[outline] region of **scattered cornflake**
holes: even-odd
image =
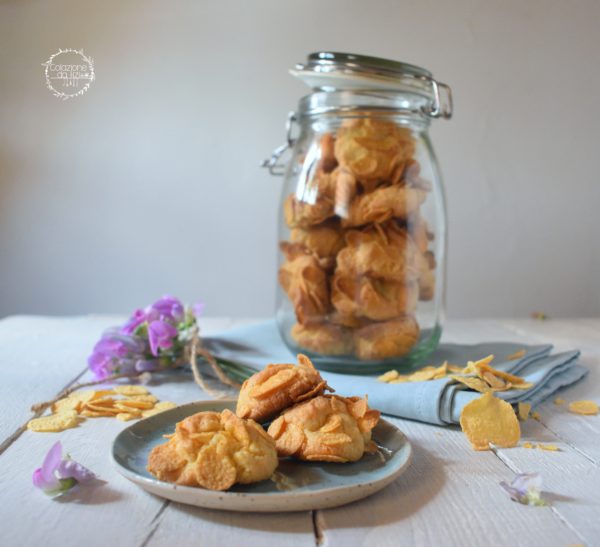
[[[455,380],[478,392],[483,393],[491,391],[490,386],[486,382],[479,378],[470,376],[451,375],[450,378]]]
[[[414,382],[426,381],[434,379],[435,374],[435,368],[431,367],[427,367],[418,371],[417,371],[410,375],[410,380],[408,381]]]
[[[392,384],[396,384],[409,382],[409,381],[408,377],[404,376],[399,376],[399,377],[395,379],[388,382],[388,383]]]
[[[536,420],[539,421],[540,421],[541,417],[539,413],[536,411],[535,411],[531,413],[531,418]]]
[[[56,432],[76,426],[84,418],[112,417],[124,421],[150,416],[177,406],[174,402],[161,402],[144,387],[135,385],[121,385],[112,389],[90,390],[75,392],[51,405],[53,414],[30,420],[27,427],[32,431],[39,431]]]
[[[526,351],[525,349],[521,349],[506,357],[506,360],[510,361],[512,360],[516,360],[520,359],[526,355]]]
[[[537,448],[542,450],[549,451],[560,451],[560,449],[557,445],[549,444],[545,444],[537,443]]]
[[[554,402],[554,404],[559,406],[564,404],[565,400],[561,398],[555,398],[553,402]]]
[[[410,374],[401,375],[397,370],[391,370],[378,377],[377,380],[385,383],[396,384],[408,382],[420,382],[447,378],[463,384],[476,391],[483,393],[490,391],[507,391],[513,389],[525,390],[534,387],[532,383],[526,382],[523,378],[493,368],[490,364],[494,358],[493,354],[476,361],[469,361],[465,367],[461,367],[455,364],[450,364],[446,361],[437,367],[432,365],[426,366]],[[524,349],[508,357],[519,358]]]
[[[149,393],[145,387],[136,385],[124,385],[120,386],[117,386],[112,390],[116,393],[127,396],[138,395],[144,395]]]
[[[399,372],[396,370],[390,370],[377,378],[378,381],[383,382],[389,382],[399,377]]]
[[[165,401],[159,403],[155,405],[153,409],[147,410],[142,411],[142,416],[145,418],[168,410],[177,406],[176,404],[172,402]]]
[[[576,414],[585,415],[597,415],[600,411],[598,404],[593,401],[585,400],[575,401],[569,403],[569,411]]]
[[[122,421],[127,421],[140,417],[138,416],[140,415],[123,412],[116,415],[116,419]]]
[[[528,419],[531,408],[532,405],[530,403],[522,402],[518,402],[518,414],[519,418],[521,421],[525,421]]]
[[[28,422],[27,427],[29,430],[37,432],[59,432],[77,426],[79,422],[77,412],[74,410],[67,410],[54,414],[33,419]]]
[[[439,379],[444,378],[448,376],[449,369],[447,361],[445,361],[445,362],[434,370],[434,374],[433,379]]]
[[[521,445],[523,448],[532,449],[537,449],[547,451],[560,451],[560,449],[557,445],[551,444],[534,443],[528,442],[526,442]]]
[[[461,427],[471,444],[474,450],[488,450],[490,443],[503,448],[508,448],[516,446],[520,438],[520,428],[518,420],[512,406],[508,403],[495,397],[490,391],[480,397],[468,403],[461,412],[460,421]]]

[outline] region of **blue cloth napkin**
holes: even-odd
[[[579,351],[572,351],[551,355],[552,345],[527,346],[522,344],[502,342],[490,342],[474,345],[442,344],[428,359],[428,364],[441,365],[445,360],[453,364],[464,365],[470,360],[474,361],[491,354],[495,356],[493,363],[494,368],[521,376],[535,385],[530,389],[496,392],[495,395],[513,404],[521,401],[530,403],[534,407],[562,387],[572,384],[587,374],[588,369],[577,362]],[[390,415],[440,425],[458,423],[462,408],[469,402],[481,395],[447,379],[395,384],[388,384],[377,381],[377,376],[356,376],[322,371],[322,375],[338,394],[347,396],[368,394],[370,406]],[[295,362],[295,357],[281,339],[274,319],[249,326],[238,327],[205,339],[206,346],[213,355],[243,364],[259,370],[271,363]],[[517,360],[508,360],[507,357],[521,350],[525,350],[524,356]]]

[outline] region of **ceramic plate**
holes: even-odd
[[[378,454],[366,454],[359,462],[349,463],[301,462],[289,459],[281,460],[276,478],[248,485],[237,485],[225,492],[176,485],[158,480],[146,471],[146,462],[152,447],[165,442],[163,435],[173,432],[176,423],[197,412],[211,410],[235,409],[235,401],[205,401],[183,405],[140,421],[123,430],[115,439],[112,449],[112,457],[118,471],[125,477],[153,494],[178,502],[208,508],[238,511],[267,512],[295,511],[319,509],[337,506],[364,498],[382,489],[398,477],[409,465],[411,458],[411,446],[404,434],[395,426],[382,419],[373,431],[373,438],[380,447]]]

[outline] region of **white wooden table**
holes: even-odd
[[[111,419],[89,419],[77,428],[57,434],[28,432],[23,426],[31,416],[30,404],[52,398],[65,386],[90,376],[85,367],[86,358],[103,328],[123,321],[121,317],[44,318],[19,316],[0,320],[0,546],[48,546],[245,545],[374,545],[537,546],[600,545],[600,416],[576,416],[549,401],[540,407],[541,421],[530,420],[523,425],[523,439],[558,444],[560,453],[520,448],[474,453],[459,428],[444,428],[395,419],[414,445],[414,460],[408,471],[389,487],[368,499],[332,510],[287,514],[248,514],[221,512],[178,505],[147,494],[117,474],[108,459],[112,439],[127,424]],[[467,343],[489,340],[506,340],[527,343],[554,343],[558,350],[579,348],[592,373],[584,382],[560,394],[565,400],[592,399],[600,403],[600,320],[480,320],[450,322],[445,331],[444,340]],[[31,486],[31,475],[50,446],[59,438],[73,457],[97,473],[107,484],[93,489],[81,489],[75,501],[50,500]],[[550,507],[530,507],[511,502],[498,483],[521,471],[541,472]],[[207,397],[191,382],[166,383],[149,388],[161,399],[183,403]],[[201,322],[205,335],[241,323],[227,319],[206,319]]]

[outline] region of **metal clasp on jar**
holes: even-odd
[[[289,149],[293,147],[295,143],[295,139],[292,135],[293,126],[297,119],[295,110],[288,113],[288,117],[286,123],[286,142],[274,150],[269,158],[266,159],[261,162],[261,167],[268,168],[271,175],[278,176],[283,176],[285,172],[286,166],[285,164],[279,162],[280,157]]]
[[[434,118],[438,118],[451,119],[453,112],[453,102],[451,89],[447,84],[439,82],[432,78],[430,81],[432,86],[433,94],[433,104],[422,107],[422,112],[428,116]],[[445,95],[445,99],[443,99],[439,90],[443,90]]]

